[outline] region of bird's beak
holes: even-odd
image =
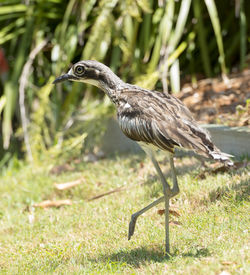
[[[70,75],[68,74],[64,74],[64,75],[57,77],[53,82],[53,84],[56,84],[62,82],[66,80],[69,80],[70,79]]]
[[[68,73],[66,74],[65,74],[55,79],[52,84],[56,84],[62,82],[66,80],[77,80],[78,78]]]

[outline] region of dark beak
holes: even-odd
[[[55,79],[52,84],[56,84],[62,82],[66,80],[77,80],[77,77],[73,76],[74,75],[65,74]]]

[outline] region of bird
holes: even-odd
[[[107,66],[95,60],[83,60],[74,64],[67,73],[56,78],[53,82],[53,85],[67,80],[72,81],[81,82],[93,85],[104,91],[116,107],[117,113],[117,120],[121,130],[125,135],[132,140],[137,142],[150,158],[155,168],[163,187],[163,196],[132,215],[129,225],[128,236],[129,241],[134,233],[137,218],[148,210],[162,202],[165,202],[165,253],[166,257],[170,257],[169,224],[169,200],[178,194],[180,190],[178,184],[176,172],[173,158],[176,147],[190,149],[200,155],[222,163],[227,166],[233,166],[232,155],[222,152],[214,145],[208,132],[200,126],[198,124],[187,107],[176,97],[168,93],[152,90],[145,89],[125,82],[120,78]],[[171,169],[172,185],[167,181],[156,159],[156,152],[159,148],[167,153]]]

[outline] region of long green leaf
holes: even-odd
[[[221,70],[224,75],[226,75],[227,71],[225,61],[225,57],[223,43],[221,30],[220,23],[216,6],[214,0],[204,0],[206,4],[211,20],[215,34],[219,52],[219,62],[221,66]]]
[[[33,25],[33,21],[32,17],[27,20],[26,26],[26,30],[24,34],[18,47],[18,51],[15,63],[14,71],[12,72],[10,80],[6,83],[4,93],[6,97],[6,105],[4,109],[3,122],[2,133],[3,131],[3,138],[4,148],[6,149],[9,147],[10,139],[12,132],[12,119],[15,108],[17,102],[16,101],[18,93],[18,80],[21,73],[22,67],[25,61],[25,53],[30,45],[29,40],[30,42]]]
[[[175,5],[175,1],[173,0],[169,0],[166,5],[165,12],[163,16],[162,20],[160,24],[160,32],[162,32],[162,43],[165,47],[166,46],[168,41],[170,38],[170,36],[172,29],[174,18]]]
[[[87,43],[84,48],[82,55],[83,59],[86,59],[95,58],[96,54],[97,56],[99,51],[102,40],[106,32],[110,32],[111,31],[111,27],[109,23],[112,16],[112,12],[113,8],[117,5],[118,0],[109,0],[111,1],[107,1],[103,4],[101,1],[100,4],[101,12],[97,18],[92,28],[91,29],[90,35]]]
[[[22,4],[18,4],[16,5],[4,6],[0,6],[0,15],[15,13],[20,12],[26,12],[27,10],[27,6]]]
[[[178,93],[180,90],[180,70],[179,61],[180,60],[176,59],[170,69],[170,79],[171,89],[172,93]]]
[[[144,55],[144,59],[148,60],[150,48],[149,47],[150,36],[152,35],[151,32],[151,25],[152,11],[151,13],[147,13],[144,15],[141,28],[142,28],[141,33],[139,40],[139,48],[141,51],[141,59]],[[152,0],[151,0],[149,4],[151,8],[152,4]]]
[[[20,28],[16,30],[15,31],[1,37],[0,38],[0,45],[6,43],[8,41],[18,37],[20,35],[25,33],[25,28]]]
[[[6,96],[4,95],[0,97],[0,116],[2,112],[6,103]]]
[[[7,149],[9,147],[10,139],[12,132],[12,118],[15,104],[17,88],[11,81],[9,81],[5,83],[4,90],[4,95],[6,99],[6,102],[4,107],[3,120],[2,127],[3,141],[3,145],[4,149]]]
[[[246,15],[244,9],[244,0],[240,0],[240,66],[241,70],[243,70],[245,66],[246,55],[247,49],[247,28]]]
[[[183,33],[184,29],[187,19],[187,17],[189,13],[191,2],[191,0],[182,0],[180,10],[179,12],[177,21],[176,26],[173,33],[168,45],[170,54],[174,49],[175,49],[179,42]]]
[[[4,37],[7,34],[14,28],[16,27],[20,27],[25,23],[25,19],[22,17],[20,18],[19,18],[13,22],[8,24],[0,30],[0,38]]]
[[[197,27],[198,39],[200,47],[204,70],[206,74],[206,76],[211,77],[212,74],[210,60],[209,55],[209,51],[207,46],[206,29],[203,22],[203,16],[201,10],[201,4],[200,0],[193,0],[193,6],[194,14],[197,20]]]

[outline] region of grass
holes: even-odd
[[[162,194],[161,187],[149,160],[141,155],[126,155],[128,156],[106,158],[93,163],[69,163],[73,169],[57,175],[49,172],[55,163],[51,158],[38,166],[18,162],[2,171],[0,179],[0,274],[148,274],[220,274],[223,270],[233,274],[246,274],[249,270],[248,232],[249,224],[249,171],[245,168],[225,173],[209,175],[202,180],[197,177],[201,170],[198,160],[186,157],[177,159],[176,162],[181,193],[172,200],[172,206],[180,215],[179,217],[171,216],[170,238],[172,256],[168,261],[164,257],[164,216],[159,215],[157,210],[162,209],[163,204],[153,209],[138,219],[135,234],[129,242],[127,238],[127,232],[130,215],[158,197]],[[71,199],[74,203],[70,206],[44,209],[31,207],[35,204],[48,199]],[[66,191],[55,190],[53,183],[60,183],[77,179],[81,177],[85,180],[82,184]],[[125,184],[128,189],[88,202],[91,197],[111,190]],[[159,158],[163,170],[167,172],[169,168],[164,155],[160,153]]]

